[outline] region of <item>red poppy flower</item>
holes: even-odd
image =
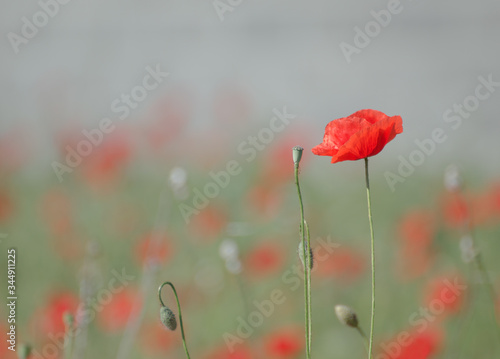
[[[324,156],[332,156],[332,163],[350,160],[358,160],[373,156],[379,153],[395,136],[403,131],[401,116],[394,116],[390,117],[379,111],[368,109],[364,109],[356,112],[348,117],[337,119],[332,121],[326,126],[324,138],[322,143],[312,149],[313,154]]]
[[[265,347],[267,355],[272,358],[291,358],[295,357],[298,353],[302,351],[304,344],[303,336],[300,331],[295,328],[283,328],[269,335],[266,339],[266,345]]]

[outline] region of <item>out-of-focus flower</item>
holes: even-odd
[[[304,339],[301,331],[294,327],[286,327],[277,330],[267,335],[265,339],[265,351],[268,357],[273,358],[295,358],[302,350],[304,346]]]
[[[385,349],[384,353],[379,355],[392,359],[430,359],[439,351],[443,340],[443,334],[439,331],[435,329],[428,329],[422,332],[406,332],[409,334],[404,336],[405,340],[401,341],[402,336],[401,333],[391,341],[385,342],[380,346]]]
[[[463,184],[463,180],[461,176],[460,172],[457,166],[455,165],[451,165],[446,168],[444,178],[444,185],[447,190],[451,192],[458,191],[462,189]]]
[[[427,271],[433,262],[433,256],[432,245],[436,229],[436,225],[433,214],[423,209],[417,209],[411,211],[404,215],[398,227],[399,250],[398,253],[398,273],[408,279],[414,278],[421,275]]]
[[[432,315],[439,319],[445,319],[448,315],[457,314],[462,309],[465,304],[467,295],[467,290],[468,286],[460,275],[447,275],[445,276],[440,276],[429,282],[424,292],[424,304],[429,310]]]
[[[146,260],[154,261],[159,264],[163,264],[172,256],[173,250],[173,245],[171,240],[165,235],[161,233],[156,233],[153,231],[142,236],[137,244],[136,244],[134,252],[138,261],[142,265],[146,264]]]
[[[33,318],[33,325],[35,330],[39,333],[46,335],[50,333],[55,334],[59,334],[64,333],[66,327],[63,319],[63,315],[68,312],[74,315],[78,306],[79,302],[78,296],[68,291],[55,291],[50,296],[45,305],[36,312]]]
[[[465,196],[461,193],[455,192],[457,193],[448,193],[444,195],[441,200],[442,209],[442,213],[445,224],[452,228],[456,228],[465,226],[471,218],[470,213]]]
[[[146,118],[151,120],[147,126],[145,133],[147,141],[154,151],[161,151],[171,142],[175,139],[178,138],[188,122],[191,115],[190,110],[189,99],[186,93],[182,90],[176,92],[172,92],[161,98],[153,105]]]
[[[125,130],[118,130],[106,135],[99,146],[93,147],[92,153],[82,161],[82,174],[87,183],[93,187],[101,188],[101,187],[117,180],[125,166],[131,158],[132,154],[132,145],[129,132]]]
[[[366,269],[367,261],[366,256],[362,253],[355,249],[344,246],[337,248],[331,253],[326,254],[324,253],[315,253],[315,255],[317,266],[313,274],[316,273],[321,276],[335,279],[346,284],[351,283],[357,280],[362,276]]]
[[[221,242],[219,249],[219,253],[221,257],[225,262],[226,269],[233,274],[237,274],[241,273],[242,269],[242,265],[239,256],[239,252],[238,247],[236,242],[230,239],[226,239]]]
[[[390,117],[379,111],[368,109],[364,109],[356,112],[348,117],[337,119],[332,121],[326,126],[324,138],[322,143],[311,150],[314,154],[322,156],[332,156],[332,163],[350,160],[358,160],[373,156],[379,153],[385,146],[389,142],[398,134],[403,132],[402,120],[400,116],[396,116]]]
[[[249,207],[253,209],[255,213],[266,219],[271,219],[276,217],[279,213],[279,209],[284,201],[284,191],[280,188],[276,188],[264,183],[257,184],[250,189],[246,196]]]
[[[213,242],[216,238],[222,234],[227,225],[227,215],[222,206],[211,204],[200,211],[200,213],[192,215],[189,224],[189,228],[191,232],[192,236],[196,237],[197,242],[203,243],[204,242]]]
[[[255,246],[246,254],[244,259],[245,269],[248,269],[248,273],[253,276],[266,276],[275,272],[282,268],[285,262],[285,256],[286,250],[275,242],[271,241],[264,241],[259,243]]]
[[[117,293],[110,293],[111,299],[106,303],[97,303],[102,306],[102,310],[97,313],[97,323],[102,330],[109,333],[115,333],[124,329],[133,312],[135,313],[134,309],[141,306],[140,299],[138,292],[131,288],[127,288]]]

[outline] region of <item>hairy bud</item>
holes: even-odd
[[[349,307],[345,305],[336,305],[335,308],[335,312],[337,317],[342,324],[355,328],[359,327],[358,326],[358,320],[356,315],[352,308]]]
[[[162,306],[160,310],[160,319],[164,326],[173,331],[177,328],[177,321],[175,315],[168,307],[164,306]]]

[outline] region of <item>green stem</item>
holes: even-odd
[[[362,336],[366,351],[369,353],[369,341],[366,335],[360,326],[356,327],[357,330],[360,334]]]
[[[310,234],[308,224],[304,219],[304,223],[307,243],[307,256],[303,258],[305,258],[305,265],[307,268],[307,289],[308,301],[309,323],[308,321],[309,329],[309,350],[311,350],[312,330],[312,314],[311,301],[312,303],[311,296],[311,270],[313,266],[311,262],[312,256],[311,258]]]
[[[370,188],[369,179],[368,162],[368,158],[365,158],[365,174],[367,194],[368,214],[369,222],[370,226],[371,244],[371,267],[372,281],[371,312],[370,334],[369,341],[369,347],[368,354],[369,358],[372,358],[373,342],[374,333],[375,311],[375,248],[374,235],[371,205]]]
[[[310,307],[309,278],[310,272],[309,261],[308,256],[309,247],[308,242],[305,238],[305,228],[304,211],[302,197],[299,182],[299,166],[298,162],[294,166],[295,172],[295,184],[296,184],[299,201],[300,209],[301,220],[300,225],[300,235],[303,245],[304,271],[304,286],[305,306],[306,346],[306,358],[310,359],[311,330]]]
[[[165,307],[165,305],[161,297],[161,291],[164,285],[169,285],[172,289],[174,293],[177,303],[179,315],[179,319],[181,330],[181,332],[183,343],[184,348],[187,358],[190,359],[190,356],[187,347],[184,330],[182,317],[181,308],[178,296],[175,288],[173,284],[169,281],[165,282],[159,287],[158,292],[159,302],[160,300],[161,305]]]

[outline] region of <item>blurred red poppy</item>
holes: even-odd
[[[33,322],[36,332],[46,335],[50,333],[58,335],[65,332],[65,325],[63,319],[63,315],[67,312],[72,313],[75,317],[77,308],[79,304],[79,300],[78,296],[68,291],[57,291],[52,293],[45,305],[34,314]]]
[[[466,226],[471,219],[470,215],[470,211],[467,204],[467,200],[465,196],[461,193],[457,192],[448,192],[442,196],[441,202],[442,208],[442,212],[444,221],[448,226],[453,228]]]
[[[456,314],[462,309],[465,303],[467,292],[467,286],[463,279],[460,275],[447,275],[434,278],[431,282],[430,281],[425,289],[425,293],[424,304],[435,317],[439,319],[444,319],[447,315]]]
[[[439,351],[443,338],[443,336],[441,332],[434,329],[429,329],[422,332],[407,332],[407,335],[402,336],[402,333],[395,339],[389,342],[386,342],[380,345],[384,350],[384,354],[381,354],[380,357],[395,359],[428,359],[434,356]]]
[[[192,215],[191,219],[189,223],[189,227],[191,234],[201,240],[197,242],[210,242],[216,239],[216,237],[221,235],[222,231],[227,227],[227,214],[222,206],[214,205],[210,205],[200,211],[200,213]]]
[[[336,249],[325,257],[325,254],[315,253],[315,268],[313,273],[316,273],[321,276],[335,279],[345,283],[350,283],[360,278],[365,271],[367,262],[365,255],[354,249],[343,246]]]
[[[245,267],[251,275],[258,276],[262,276],[271,274],[279,270],[285,264],[285,256],[286,250],[279,245],[272,241],[265,241],[258,244],[247,253],[244,260]]]
[[[139,294],[134,290],[128,288],[115,294],[110,292],[111,300],[104,302],[100,305],[102,308],[98,315],[98,324],[103,331],[111,333],[115,333],[124,329],[131,315],[137,307],[141,306]]]
[[[148,258],[152,260],[161,264],[165,263],[166,260],[171,257],[173,250],[172,245],[168,238],[162,233],[155,234],[155,232],[151,232],[146,234],[140,239],[135,248],[134,252],[138,261],[143,265]]]
[[[434,217],[431,212],[424,209],[414,209],[404,215],[398,227],[399,250],[399,254],[397,258],[399,270],[396,272],[405,279],[412,279],[421,275],[427,271],[433,262],[433,257],[432,244],[436,229]]]
[[[268,356],[272,358],[293,358],[301,352],[304,346],[304,342],[303,333],[296,328],[285,327],[270,334],[265,338],[265,350]]]
[[[326,126],[324,138],[322,143],[311,150],[314,154],[322,156],[332,156],[332,163],[350,160],[357,160],[373,156],[379,153],[385,146],[389,142],[398,134],[403,133],[402,120],[400,116],[396,116],[390,117],[379,111],[368,109],[364,109],[356,112],[348,117],[337,119],[332,121]]]

